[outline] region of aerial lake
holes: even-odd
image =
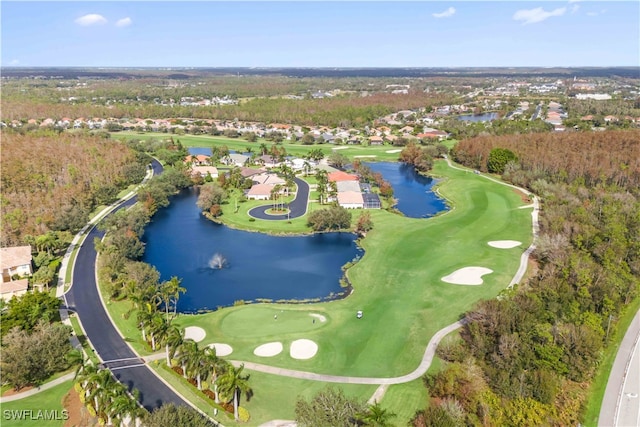
[[[355,244],[356,236],[350,233],[331,233],[290,237],[273,236],[260,233],[241,231],[214,223],[202,216],[196,205],[197,195],[196,190],[190,188],[171,198],[171,206],[159,211],[145,230],[146,248],[143,261],[155,266],[161,272],[161,280],[167,280],[174,276],[182,278],[182,285],[188,291],[180,297],[178,308],[179,312],[194,312],[232,305],[238,300],[253,301],[258,299],[287,300],[324,299],[345,291],[340,285],[343,265],[364,254]]]
[[[414,167],[406,164],[393,162],[371,162],[366,164],[375,172],[381,173],[385,179],[390,183],[394,191],[394,196],[397,200],[396,208],[406,216],[416,218],[423,218],[430,217],[448,209],[446,201],[433,192],[432,188],[438,181],[417,173]]]
[[[489,112],[481,114],[468,114],[456,116],[457,119],[463,121],[480,122],[491,121],[497,119],[498,114],[494,112]]]
[[[356,244],[356,235],[349,233],[328,233],[299,236],[274,236],[260,233],[237,230],[212,222],[204,217],[196,205],[197,189],[188,189],[171,198],[170,206],[159,211],[145,230],[144,240],[146,245],[143,261],[155,266],[161,274],[161,280],[169,280],[173,275],[182,279],[182,285],[188,291],[179,298],[178,312],[199,312],[232,305],[237,301],[284,300],[321,300],[335,298],[346,291],[339,284],[343,275],[342,266],[362,256],[363,252]],[[431,190],[436,181],[417,173],[413,167],[401,163],[385,162],[366,163],[374,172],[380,172],[393,187],[398,203],[396,208],[408,217],[423,218],[432,216],[447,209],[446,203]],[[191,148],[192,154],[200,154]]]

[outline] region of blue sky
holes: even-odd
[[[0,2],[1,20],[1,66],[222,67],[449,67],[474,66],[640,66],[640,1],[501,1],[319,2],[304,1],[282,2],[163,1],[59,2],[4,1]]]

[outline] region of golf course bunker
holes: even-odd
[[[306,339],[299,339],[291,343],[290,350],[290,356],[295,359],[305,360],[314,357],[318,350],[318,345],[314,341]]]
[[[317,319],[321,322],[323,323],[326,322],[326,318],[324,315],[316,313],[310,313],[309,315]]]
[[[229,355],[233,352],[233,350],[231,346],[227,344],[221,343],[213,343],[208,345],[209,348],[215,348],[216,352],[216,356],[220,356],[221,357]]]
[[[283,346],[281,342],[273,342],[269,343],[263,344],[259,346],[254,350],[254,355],[262,357],[272,357],[277,355],[281,353],[283,349]]]
[[[392,150],[388,150],[384,152],[392,154],[394,153],[398,153],[402,151],[401,149],[394,149]]]
[[[185,328],[184,339],[191,339],[196,342],[200,342],[201,341],[205,338],[206,334],[205,330],[203,328],[195,326],[190,326]]]
[[[352,157],[356,158],[374,158],[378,156],[376,155],[356,155]]]
[[[522,242],[511,240],[502,240],[498,241],[492,241],[488,242],[488,245],[495,248],[504,249],[508,249],[516,247],[521,245],[523,243]]]
[[[493,270],[487,268],[481,267],[472,266],[470,267],[465,267],[457,270],[450,274],[446,276],[441,278],[441,280],[447,283],[455,284],[460,285],[479,285],[483,284],[482,276],[493,272]]]

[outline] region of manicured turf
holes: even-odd
[[[38,410],[46,411],[50,418],[55,418],[55,415],[62,419],[63,414],[62,400],[72,387],[72,381],[67,381],[48,390],[46,390],[32,396],[12,402],[2,403],[1,407],[2,411],[0,422],[1,427],[58,427],[63,426],[65,420],[46,420],[43,413],[38,420]],[[21,420],[16,419],[19,413],[23,416]]]
[[[207,147],[215,145],[226,145],[230,150],[234,150],[238,152],[245,152],[248,147],[252,147],[254,152],[258,151],[261,144],[266,144],[268,148],[274,143],[260,138],[257,142],[249,142],[241,138],[228,138],[220,136],[194,135],[180,135],[161,133],[139,133],[127,131],[128,132],[116,132],[111,134],[112,139],[148,139],[153,138],[160,139],[164,139],[172,137],[175,140],[180,140],[181,144],[188,147]],[[371,161],[398,161],[398,152],[387,153],[390,151],[396,151],[400,148],[387,145],[379,146],[336,146],[328,144],[305,145],[288,141],[283,141],[281,145],[286,148],[287,154],[297,156],[305,154],[311,149],[315,149],[319,148],[324,152],[325,156],[331,153],[334,147],[349,147],[338,151],[349,158],[355,155],[374,156],[372,157],[363,157],[362,160]]]
[[[285,343],[301,338],[308,338],[318,342],[319,350],[315,359],[303,361],[294,360],[284,354],[269,359],[268,363],[289,368],[341,375],[386,377],[403,375],[412,371],[419,363],[429,338],[438,330],[454,321],[480,299],[494,297],[507,286],[518,266],[520,254],[530,241],[530,209],[516,209],[523,204],[513,189],[489,181],[477,175],[450,169],[442,162],[437,162],[435,173],[450,178],[441,182],[440,191],[452,201],[454,209],[448,213],[428,220],[406,218],[383,211],[372,212],[374,230],[361,242],[366,252],[362,260],[347,272],[355,291],[345,300],[309,305],[258,305],[234,307],[203,315],[180,317],[177,322],[186,325],[201,325],[208,333],[205,342],[225,342],[236,348],[232,358],[260,362],[266,361],[253,355],[253,349],[259,345],[277,338]],[[440,278],[464,266],[482,266],[494,270],[481,286],[465,286],[446,284]],[[276,326],[272,315],[278,313],[279,319],[287,319],[299,310],[325,313],[329,320],[326,324],[312,324],[310,317]],[[506,250],[488,247],[487,241],[507,239],[523,241],[523,247]],[[359,320],[354,317],[357,310],[364,310],[365,316]]]
[[[435,163],[433,173],[443,178],[439,185],[439,192],[448,199],[453,209],[446,213],[430,219],[411,219],[383,211],[371,211],[374,228],[361,243],[366,252],[361,261],[347,271],[353,287],[353,294],[340,301],[299,305],[263,304],[231,307],[203,315],[183,315],[174,321],[182,326],[198,325],[208,333],[201,345],[215,342],[227,343],[235,349],[228,359],[250,361],[288,368],[336,375],[390,377],[407,374],[418,366],[428,342],[435,332],[455,321],[478,300],[494,297],[506,288],[517,269],[521,253],[531,243],[531,209],[517,209],[524,204],[516,191],[469,172],[450,169],[443,160]],[[279,417],[280,412],[291,413],[297,396],[305,392],[303,382],[253,372],[256,392],[286,387],[286,396],[278,405],[263,407],[256,396],[252,413],[262,422]],[[390,387],[389,394],[382,402],[383,406],[399,414],[403,422],[412,416],[416,409],[424,407],[424,391],[418,380],[406,385]],[[441,282],[440,278],[466,266],[487,267],[495,272],[483,277],[484,284],[477,286],[454,285]],[[316,356],[308,360],[296,360],[289,357],[288,348],[291,341],[303,338],[311,339],[320,346]],[[252,352],[257,346],[272,341],[281,341],[286,349],[279,355],[269,358],[256,357]],[[283,225],[262,221],[248,222],[235,226],[281,232]],[[510,249],[495,249],[486,244],[493,240],[517,240],[523,242],[521,247]],[[327,322],[314,321],[310,313],[324,314]],[[140,334],[136,329],[124,333],[138,342]],[[363,319],[356,319],[356,310],[364,310]],[[354,147],[366,151],[374,148]],[[110,305],[126,306],[126,302]]]

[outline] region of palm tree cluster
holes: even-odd
[[[216,404],[233,402],[235,420],[239,420],[239,399],[243,392],[249,399],[252,394],[252,390],[248,383],[249,375],[244,373],[244,365],[237,367],[217,356],[215,347],[208,347],[200,348],[197,342],[191,339],[185,339],[182,330],[172,325],[157,336],[158,340],[165,345],[167,367],[171,367],[173,359],[179,364],[183,377],[189,381],[195,383],[198,390],[205,392],[203,382],[210,380],[209,390],[213,391],[214,399]]]
[[[143,415],[144,410],[138,403],[138,391],[134,389],[131,394],[124,385],[116,380],[109,369],[102,369],[91,363],[91,361],[81,365],[76,374],[76,390],[79,394],[81,400],[89,409],[90,414],[96,416],[107,425],[130,426],[133,420]]]
[[[138,325],[141,330],[143,340],[148,343],[154,351],[164,345],[167,366],[171,368],[173,359],[180,365],[183,377],[188,380],[194,381],[197,389],[203,391],[203,382],[209,379],[213,389],[215,402],[219,404],[222,398],[225,403],[233,402],[235,419],[239,418],[238,411],[239,399],[241,392],[251,397],[252,391],[248,383],[249,376],[243,372],[244,366],[236,368],[216,355],[216,349],[211,347],[199,348],[198,343],[191,339],[185,339],[183,330],[171,322],[176,316],[176,306],[180,295],[185,289],[181,287],[179,278],[174,277],[170,280],[162,283],[154,294],[141,295],[133,301],[138,308],[137,317]]]

